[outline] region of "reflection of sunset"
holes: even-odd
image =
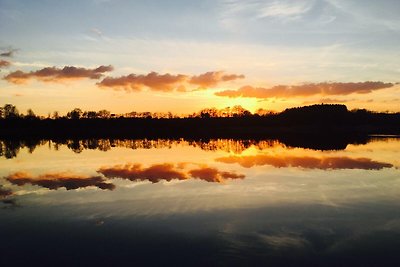
[[[302,157],[290,156],[280,156],[259,155],[255,156],[234,156],[219,158],[216,159],[217,162],[230,163],[237,163],[244,167],[248,168],[256,166],[269,165],[280,168],[283,167],[294,167],[310,169],[357,169],[376,170],[393,167],[393,165],[389,163],[373,161],[373,160],[366,158],[333,157],[325,157],[319,158],[306,156]]]

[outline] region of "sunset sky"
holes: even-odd
[[[280,1],[266,0],[210,0],[198,1],[114,0],[56,1],[0,0],[0,107],[7,103],[15,104],[23,114],[29,107],[42,116],[58,110],[62,115],[76,107],[86,110],[107,109],[117,114],[133,111],[171,112],[184,115],[209,107],[222,108],[239,104],[251,111],[261,108],[278,111],[290,107],[319,103],[344,103],[351,109],[362,108],[379,111],[400,112],[400,15],[400,0],[284,0]]]

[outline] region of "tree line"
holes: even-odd
[[[275,114],[275,112],[260,108],[253,113],[239,105],[236,105],[232,107],[226,107],[222,109],[212,108],[206,108],[194,113],[186,115],[178,115],[171,112],[138,112],[134,111],[122,114],[116,114],[104,109],[97,111],[84,111],[79,108],[75,108],[64,115],[61,115],[57,110],[47,116],[42,116],[36,115],[32,109],[28,109],[24,115],[24,113],[20,113],[17,107],[11,104],[6,104],[2,107],[0,107],[0,119],[14,119],[18,118],[23,119],[100,119],[123,118],[167,119],[178,118],[206,118],[231,117],[265,116]]]

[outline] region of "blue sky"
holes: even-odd
[[[150,90],[137,93],[129,93],[97,88],[96,83],[86,81],[58,84],[34,81],[21,85],[0,81],[0,96],[4,103],[17,103],[23,110],[30,105],[45,113],[56,108],[63,112],[77,106],[98,110],[98,105],[84,100],[88,95],[115,100],[107,102],[107,108],[123,112],[133,105],[144,110],[143,102],[155,101],[160,110],[169,110],[174,107],[183,112],[204,107],[241,104],[252,110],[266,105],[271,109],[279,109],[307,102],[318,102],[325,96],[303,99],[249,99],[244,97],[240,99],[218,97],[213,94],[215,90],[234,90],[247,85],[266,88],[277,85],[296,85],[304,83],[380,81],[394,83],[399,82],[400,64],[400,18],[397,13],[400,9],[400,2],[392,0],[379,1],[327,0],[240,1],[236,0],[192,1],[128,1],[118,0],[54,1],[0,0],[0,49],[4,51],[16,49],[13,57],[8,59],[13,65],[1,69],[0,73],[5,75],[17,70],[27,72],[54,66],[60,68],[67,66],[93,68],[103,65],[113,65],[114,71],[109,76],[117,76],[133,74],[143,75],[151,72],[192,75],[197,75],[212,71],[224,71],[228,73],[243,74],[247,78],[222,84],[201,93],[173,94],[156,94]],[[397,85],[389,90],[381,90],[379,95],[351,95],[341,99],[352,107],[363,106],[381,110],[385,107],[393,111],[398,103],[383,102],[396,99]],[[39,96],[51,99],[53,104],[44,104],[38,100]],[[201,99],[189,105],[187,100]],[[370,103],[380,99],[380,105]]]

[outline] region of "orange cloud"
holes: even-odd
[[[108,77],[104,78],[101,82],[97,83],[98,86],[103,87],[109,87],[117,89],[122,89],[128,91],[141,91],[144,87],[148,87],[152,90],[161,91],[173,91],[175,88],[178,89],[180,83],[181,83],[187,79],[187,76],[181,74],[173,75],[168,73],[166,74],[159,74],[155,72],[152,72],[146,75],[142,75],[130,74],[131,75],[116,77],[118,78]]]
[[[139,180],[143,181],[147,180],[153,182],[151,183],[156,183],[162,180],[170,181],[174,179],[183,180],[188,179],[187,175],[183,172],[175,169],[173,164],[166,163],[164,164],[156,164],[151,166],[147,168],[143,168],[141,164],[133,164],[119,165],[112,167],[102,167],[97,171],[102,174],[108,178],[118,178],[127,179],[133,181]]]
[[[220,183],[225,181],[225,179],[244,179],[246,175],[239,174],[233,173],[235,172],[230,172],[220,171],[214,168],[205,167],[197,169],[191,170],[190,169],[189,173],[192,177],[207,181],[208,182],[215,182]]]
[[[215,93],[214,95],[234,98],[239,97],[262,98],[283,98],[300,96],[323,95],[348,95],[353,93],[362,94],[366,94],[376,90],[394,87],[393,83],[376,82],[368,81],[367,82],[349,83],[314,83],[294,86],[280,85],[269,88],[263,88],[259,87],[257,88],[250,86],[244,86],[237,90],[227,90]]]
[[[27,184],[37,185],[43,187],[53,190],[56,190],[63,187],[69,190],[94,186],[104,190],[106,189],[111,190],[115,189],[115,185],[110,183],[106,183],[104,178],[100,176],[84,176],[67,173],[52,173],[41,175],[35,177],[28,173],[24,172],[17,172],[4,178],[13,184],[20,186]]]
[[[226,74],[225,75],[223,71],[218,71],[214,72],[207,72],[203,74],[201,74],[197,76],[192,76],[189,81],[190,84],[192,84],[200,86],[200,88],[204,88],[213,87],[217,85],[221,82],[231,81],[233,80],[246,78],[245,77],[244,75],[230,74]]]
[[[221,71],[216,72],[209,72],[196,76],[192,76],[181,74],[174,75],[168,73],[164,74],[160,74],[156,72],[151,72],[145,75],[130,74],[125,76],[115,77],[107,77],[97,84],[100,87],[107,88],[107,87],[119,90],[125,90],[129,92],[137,91],[141,91],[147,88],[151,90],[168,92],[175,91],[186,92],[186,85],[197,85],[201,88],[207,88],[215,86],[222,82],[229,81],[245,77],[243,75],[229,74],[225,74]]]
[[[48,67],[35,71],[28,72],[24,72],[20,70],[13,72],[4,77],[5,80],[12,83],[19,84],[24,83],[31,79],[36,79],[40,81],[49,82],[58,82],[71,79],[81,79],[86,78],[93,79],[97,79],[101,78],[105,72],[113,71],[113,67],[110,65],[108,66],[100,66],[94,69],[80,68],[72,66],[66,66],[62,69],[54,67]]]
[[[8,61],[4,60],[0,60],[0,68],[7,67],[11,65],[12,64]]]
[[[377,170],[393,167],[393,165],[389,163],[374,161],[370,159],[366,158],[333,157],[325,157],[321,158],[311,157],[281,156],[258,155],[256,156],[241,156],[243,157],[234,156],[224,157],[216,159],[216,161],[230,164],[237,163],[243,167],[248,168],[255,166],[269,165],[280,168],[283,167],[297,167],[309,169],[354,169]]]
[[[184,180],[192,178],[200,179],[209,182],[222,182],[226,179],[242,179],[246,176],[230,172],[220,171],[214,168],[204,167],[191,170],[187,172],[183,169],[188,164],[184,163],[179,163],[176,165],[169,163],[162,164],[156,164],[146,168],[139,164],[133,164],[119,165],[111,167],[102,167],[97,171],[108,178],[118,178],[127,179],[133,181],[148,181],[155,183],[162,181],[180,180]]]

